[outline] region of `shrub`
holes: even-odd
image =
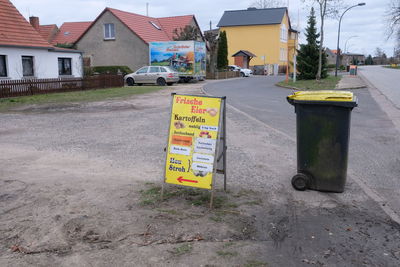
[[[93,72],[94,72],[102,74],[118,74],[118,71],[124,75],[134,72],[127,66],[95,66],[97,67],[92,67]]]

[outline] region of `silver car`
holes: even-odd
[[[141,68],[134,73],[128,74],[124,77],[124,79],[127,85],[132,86],[136,84],[138,85],[147,84],[156,84],[161,86],[170,85],[179,81],[179,73],[173,69],[167,66],[146,66]]]

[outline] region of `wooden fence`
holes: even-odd
[[[103,75],[98,75],[82,78],[66,78],[44,79],[32,79],[10,80],[0,80],[0,98],[14,97],[49,93],[60,92],[76,91],[105,88],[118,87],[124,86],[124,81],[122,75],[117,75],[105,74]]]
[[[238,77],[240,76],[240,72],[238,71],[217,71],[215,72],[208,72],[206,75],[206,79],[226,79]]]

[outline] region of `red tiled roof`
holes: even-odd
[[[173,31],[177,28],[179,33],[181,27],[183,29],[186,25],[190,25],[191,20],[194,19],[194,15],[188,15],[184,16],[180,16],[170,17],[158,18],[159,23],[160,23],[168,36],[171,40],[173,39],[174,35]]]
[[[111,12],[115,16],[133,32],[140,38],[147,43],[155,41],[169,41],[173,40],[173,30],[176,28],[184,28],[185,26],[190,24],[191,19],[195,19],[193,15],[171,17],[159,18],[155,18],[119,10],[111,8],[106,8],[96,19],[92,25],[107,11]],[[90,27],[88,27],[81,37],[88,31]],[[80,39],[78,37],[77,41]]]
[[[9,0],[0,0],[0,45],[22,46],[37,47],[44,47],[48,48],[52,47],[49,43],[45,41],[41,35],[30,25]]]
[[[54,39],[53,38],[52,44],[66,44],[66,43],[70,44],[74,44],[79,38],[88,28],[92,22],[67,22],[63,23]]]
[[[53,24],[49,25],[40,25],[39,28],[39,32],[42,37],[49,42],[50,42],[53,37],[54,32],[58,30],[58,28],[56,24]]]
[[[118,18],[131,30],[135,33],[146,42],[159,41],[169,41],[171,40],[164,30],[162,28],[157,18],[154,18],[132,13],[110,8],[105,8],[108,10]],[[160,30],[155,27],[152,23],[153,23],[160,28]]]

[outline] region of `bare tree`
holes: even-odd
[[[391,0],[391,1],[388,6],[386,14],[388,27],[388,31],[387,33],[388,39],[393,36],[396,38],[397,43],[397,47],[400,48],[400,0]]]
[[[253,2],[252,1],[251,7],[262,8],[268,8],[283,7],[287,5],[286,1],[282,0],[257,0]]]
[[[316,79],[319,80],[321,79],[322,65],[323,47],[324,43],[324,27],[325,19],[328,18],[337,18],[340,10],[342,10],[343,6],[343,0],[301,0],[304,2],[312,2],[313,4],[317,4],[319,12],[320,22],[320,36],[319,57],[319,61],[318,70],[317,74]]]

